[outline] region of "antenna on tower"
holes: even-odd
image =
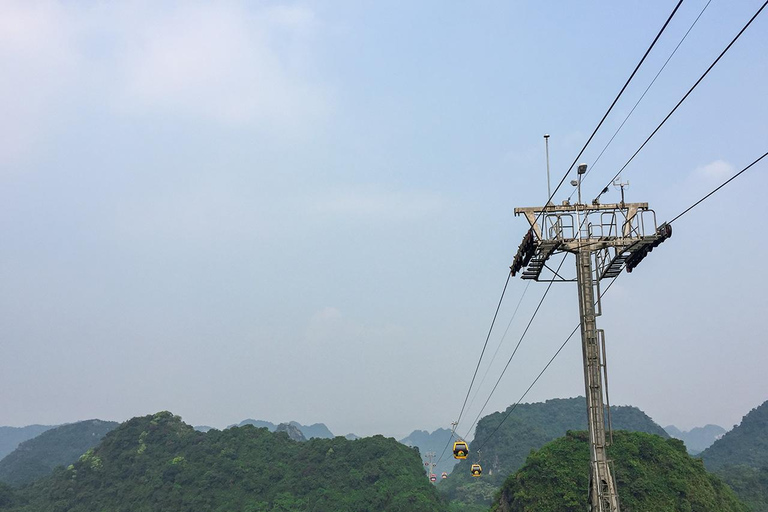
[[[550,136],[549,134],[544,134],[545,144],[546,161],[547,175],[547,179],[548,193],[547,197],[549,203],[551,196],[550,172],[549,153],[549,149],[548,140]]]
[[[623,209],[625,202],[624,188],[630,185],[629,181],[625,182],[621,182],[621,176],[618,176],[613,182],[613,186],[620,189],[621,193],[621,202],[620,204]]]

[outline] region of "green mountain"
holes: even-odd
[[[707,473],[701,461],[690,456],[682,442],[676,439],[666,439],[640,432],[616,431],[614,435],[614,443],[609,449],[609,456],[614,462],[614,469],[622,510],[629,511],[677,512],[682,511],[711,512],[748,512],[748,508],[738,500],[731,489],[714,475]],[[495,498],[492,510],[498,512],[579,512],[586,510],[589,481],[589,446],[587,432],[569,432],[566,436],[548,444],[538,451],[531,453],[522,468],[508,478]]]
[[[474,440],[470,445],[470,457],[457,464],[448,479],[438,484],[438,490],[450,500],[473,504],[489,504],[497,489],[508,476],[520,468],[532,449],[539,449],[547,443],[563,436],[568,430],[587,430],[586,402],[584,397],[564,399],[552,399],[542,403],[520,404],[514,409],[504,423],[496,430],[510,409],[488,415],[478,422]],[[665,438],[669,437],[663,429],[638,408],[629,406],[611,406],[612,425],[614,429],[645,432]],[[477,448],[482,445],[482,451],[478,458],[484,471],[482,479],[470,477],[470,465],[478,461]]]
[[[16,427],[0,426],[0,459],[2,459],[14,450],[23,442],[33,438],[50,429],[56,427],[49,425],[38,425],[36,424],[23,427]]]
[[[733,465],[744,465],[756,468],[768,467],[768,400],[742,418],[741,423],[723,436],[699,455],[709,470],[716,470],[728,464]]]
[[[744,465],[724,465],[715,472],[718,476],[730,486],[741,500],[751,507],[752,512],[768,512],[768,467],[756,468]]]
[[[768,512],[768,400],[742,418],[741,423],[723,436],[700,454],[706,467],[717,474],[732,487],[738,496],[756,512]]]
[[[431,452],[436,454],[432,461],[436,463],[451,438],[451,430],[440,428],[431,433],[424,430],[415,430],[405,438],[399,441],[407,446],[418,448],[424,461],[427,462],[426,454]],[[446,453],[435,467],[433,472],[440,478],[442,472],[450,473],[457,462],[455,458]]]
[[[717,425],[709,424],[703,427],[696,427],[688,431],[682,431],[673,425],[666,426],[664,429],[671,437],[682,440],[685,444],[689,453],[693,455],[698,454],[710,446],[718,439],[726,433],[725,429]]]
[[[89,449],[97,445],[108,432],[117,427],[118,423],[99,420],[95,419],[64,425],[45,431],[38,436],[22,443],[11,453],[0,461],[0,481],[15,486],[26,484],[51,473],[56,466],[65,466],[74,462]]]
[[[390,439],[379,436],[350,441],[341,437],[294,442],[284,433],[274,433],[251,426],[199,432],[168,412],[161,412],[154,415],[132,419],[110,432],[97,447],[87,452],[74,464],[9,495],[7,489],[0,488],[0,496],[7,504],[0,510],[18,512],[91,512],[95,511],[126,512],[230,512],[327,511],[350,512],[375,511],[410,512],[437,512],[446,509],[435,490],[424,476],[418,452]]]

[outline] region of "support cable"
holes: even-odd
[[[477,450],[482,449],[508,418],[514,410],[522,401],[532,388],[578,330],[581,325],[580,322],[568,336],[545,366],[520,398],[510,409],[499,424],[486,438]],[[768,152],[765,153],[720,185],[687,208],[667,223],[671,224],[686,214],[694,208],[717,192],[752,167],[768,156]],[[616,276],[601,293],[600,296],[602,298],[620,276]]]
[[[712,63],[695,83],[655,129],[608,183],[605,188],[609,187],[621,173],[632,161],[637,155],[661,128],[674,113],[678,108],[689,96],[696,88],[713,68],[746,30],[768,4],[768,0],[766,0],[762,5],[727,46]]]
[[[474,402],[487,377],[491,367],[496,358],[506,336],[514,320],[531,283],[531,281],[528,281],[516,306],[505,330],[487,367],[482,379],[476,388],[476,390],[472,398],[469,403],[468,408],[471,409]]]
[[[679,0],[677,4],[633,71],[628,79],[615,98],[591,135],[548,199],[547,204],[551,201],[554,196],[567,178],[568,175],[576,163],[592,140],[615,105],[618,101],[662,34],[681,5],[684,0]],[[461,419],[482,359],[489,338],[508,283],[511,275],[508,275],[501,298],[498,305],[482,351],[460,413],[457,422]],[[450,439],[449,442],[444,449],[438,462],[441,460],[445,450],[450,443]],[[541,306],[541,301],[536,310]],[[542,300],[546,297],[546,292]]]
[[[510,364],[516,354],[530,327],[555,281],[551,281],[548,285],[520,338],[512,354],[509,358],[506,364],[489,395],[471,426],[468,430],[466,437],[468,437],[472,429],[484,411]],[[568,255],[564,254],[562,259],[557,269],[558,273]]]
[[[687,208],[667,223],[671,224],[694,208],[695,207],[702,202],[727,185],[729,183],[759,162],[768,155],[768,151],[723,183],[710,192]]]
[[[551,287],[552,283],[550,283],[538,304],[521,337],[516,346],[512,355],[509,359],[502,373],[502,376],[506,370],[529,329]],[[440,463],[453,437],[453,433],[438,459],[438,464]],[[501,379],[500,376],[490,395],[492,395]],[[565,260],[567,255],[564,255],[563,259],[560,264],[561,267]],[[484,403],[483,409],[484,409],[491,397]],[[458,420],[455,428],[454,426],[454,432],[458,424]],[[469,433],[468,434],[464,438],[468,437]]]
[[[507,278],[491,323],[488,333],[471,381],[459,415],[456,421],[457,425],[460,421],[462,416],[473,385],[491,334],[500,308],[509,282],[511,277],[511,273],[508,273]]]
[[[582,176],[582,181],[586,178],[611,144],[648,92],[665,68],[687,37],[710,4],[712,0],[709,0],[705,5],[693,22],[664,63],[625,118],[601,151],[595,160],[591,163],[589,168],[584,176]],[[574,190],[569,197],[569,201],[575,193]],[[601,193],[598,198],[603,194]]]
[[[552,357],[547,363],[531,384],[516,403],[511,407],[502,420],[491,433],[486,438],[477,450],[481,450],[509,417],[516,407],[518,406],[548,368],[581,326],[581,323],[579,323],[561,345]],[[599,296],[602,298],[620,276],[616,276],[602,292]]]
[[[567,178],[570,172],[576,164],[616,104],[653,48],[660,37],[676,13],[683,1],[679,0],[674,9],[646,51],[621,89],[584,145],[579,153],[565,173],[553,192],[549,197],[546,204],[550,203],[557,192]],[[538,215],[540,217],[543,212]],[[538,223],[538,216],[536,220]]]

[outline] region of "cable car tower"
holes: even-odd
[[[596,198],[590,205],[581,202],[581,179],[587,168],[586,163],[578,166],[578,179],[571,182],[578,190],[578,203],[572,204],[567,200],[560,205],[548,204],[542,207],[528,207],[514,208],[515,215],[524,215],[530,226],[514,258],[511,268],[512,277],[522,271],[522,279],[550,282],[576,282],[578,287],[584,373],[590,447],[590,489],[589,500],[591,512],[619,512],[620,508],[616,485],[611,473],[611,463],[606,454],[606,425],[604,403],[608,405],[608,429],[610,433],[610,404],[608,398],[604,331],[596,327],[596,317],[602,314],[600,295],[600,280],[617,277],[624,268],[630,273],[650,251],[671,236],[671,226],[665,223],[657,227],[655,214],[646,203],[625,203],[622,192],[622,203],[601,205]],[[565,278],[547,264],[549,257],[560,253],[573,253],[576,257],[576,279]]]

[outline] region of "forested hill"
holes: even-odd
[[[26,484],[51,473],[56,466],[68,465],[74,462],[89,449],[97,445],[108,432],[117,427],[118,423],[93,419],[65,425],[47,430],[39,435],[20,444],[15,450],[0,461],[0,481],[14,485]]]
[[[350,441],[340,437],[294,442],[284,433],[275,433],[249,426],[200,433],[167,411],[133,419],[109,433],[97,447],[87,452],[73,466],[56,470],[52,476],[38,481],[9,495],[7,488],[0,488],[0,510],[19,512],[51,512],[64,509],[69,512],[116,511],[146,512],[155,511],[194,512],[245,511],[249,512],[306,511],[362,512],[367,511],[437,512],[445,509],[434,488],[425,477],[418,452],[395,441],[381,436]]]
[[[742,422],[700,454],[707,468],[713,471],[731,486],[740,498],[752,507],[753,512],[768,512],[768,401],[744,415]]]
[[[510,409],[485,416],[478,422],[474,440],[470,445],[470,457],[455,466],[449,478],[438,485],[438,489],[452,500],[462,500],[466,502],[489,504],[494,493],[507,477],[519,469],[532,449],[538,449],[548,442],[563,436],[570,430],[587,430],[586,402],[584,397],[565,399],[552,399],[542,403],[519,404],[511,413],[504,423],[496,430]],[[613,429],[645,432],[668,438],[668,434],[648,416],[636,407],[626,406],[611,406]],[[470,477],[470,465],[477,461],[477,447],[484,443],[480,461],[484,471],[481,480]],[[489,438],[490,433],[495,430],[495,434]]]
[[[51,425],[38,425],[36,424],[23,427],[18,427],[0,426],[0,460],[17,448],[20,443],[33,438],[50,429],[56,427]]]
[[[614,462],[614,469],[622,510],[664,512],[690,511],[705,512],[747,512],[748,508],[737,499],[732,490],[715,476],[707,473],[701,461],[691,458],[682,442],[675,439],[665,439],[644,433],[619,431],[614,434],[614,443],[609,449],[609,456]],[[523,467],[506,481],[494,501],[493,512],[579,512],[586,509],[589,484],[589,445],[587,432],[569,432],[566,436],[550,443],[528,457]]]
[[[727,464],[742,464],[757,468],[762,467],[768,467],[768,400],[742,418],[742,422],[706,449],[700,455],[706,466],[711,470],[717,469]]]

